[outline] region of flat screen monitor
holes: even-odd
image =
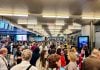
[[[4,28],[5,23],[2,21],[0,21],[0,28]]]
[[[37,41],[44,41],[45,40],[44,37],[34,37],[34,40]]]
[[[79,36],[78,39],[78,48],[83,48],[85,46],[89,46],[89,36]]]
[[[19,41],[27,41],[27,35],[16,35],[16,40]]]

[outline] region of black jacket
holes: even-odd
[[[32,57],[30,63],[35,66],[36,66],[36,62],[40,56],[40,52],[39,54],[40,49],[39,48],[35,48],[35,50],[33,52]]]

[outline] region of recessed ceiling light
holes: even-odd
[[[15,16],[24,17],[28,17],[28,14],[10,14],[4,13],[0,13],[1,16]]]
[[[45,15],[42,17],[47,18],[69,18],[69,16],[51,16]]]

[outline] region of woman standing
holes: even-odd
[[[46,50],[42,50],[40,56],[41,57],[37,60],[36,65],[37,69],[38,67],[38,70],[47,70],[47,60],[48,52]]]
[[[60,55],[56,54],[51,54],[48,58],[48,69],[46,70],[66,70],[63,68],[61,68],[61,59]]]
[[[64,67],[66,66],[66,62],[64,54],[64,51],[60,48],[57,49],[57,54],[60,55],[61,59],[61,67],[65,68]]]
[[[69,52],[68,57],[70,61],[66,68],[66,70],[78,70],[78,66],[76,62],[77,58],[76,54],[73,52]]]

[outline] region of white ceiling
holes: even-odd
[[[95,19],[99,20],[100,18],[100,0],[0,0],[0,15],[10,19],[16,22],[16,24],[24,27],[33,31],[35,31],[41,34],[42,35],[47,36],[49,35],[56,36],[61,33],[68,34],[81,29],[81,25],[80,24],[84,24],[89,24],[90,21],[94,19]],[[72,25],[73,22],[78,23],[79,25],[80,26],[76,26]]]

